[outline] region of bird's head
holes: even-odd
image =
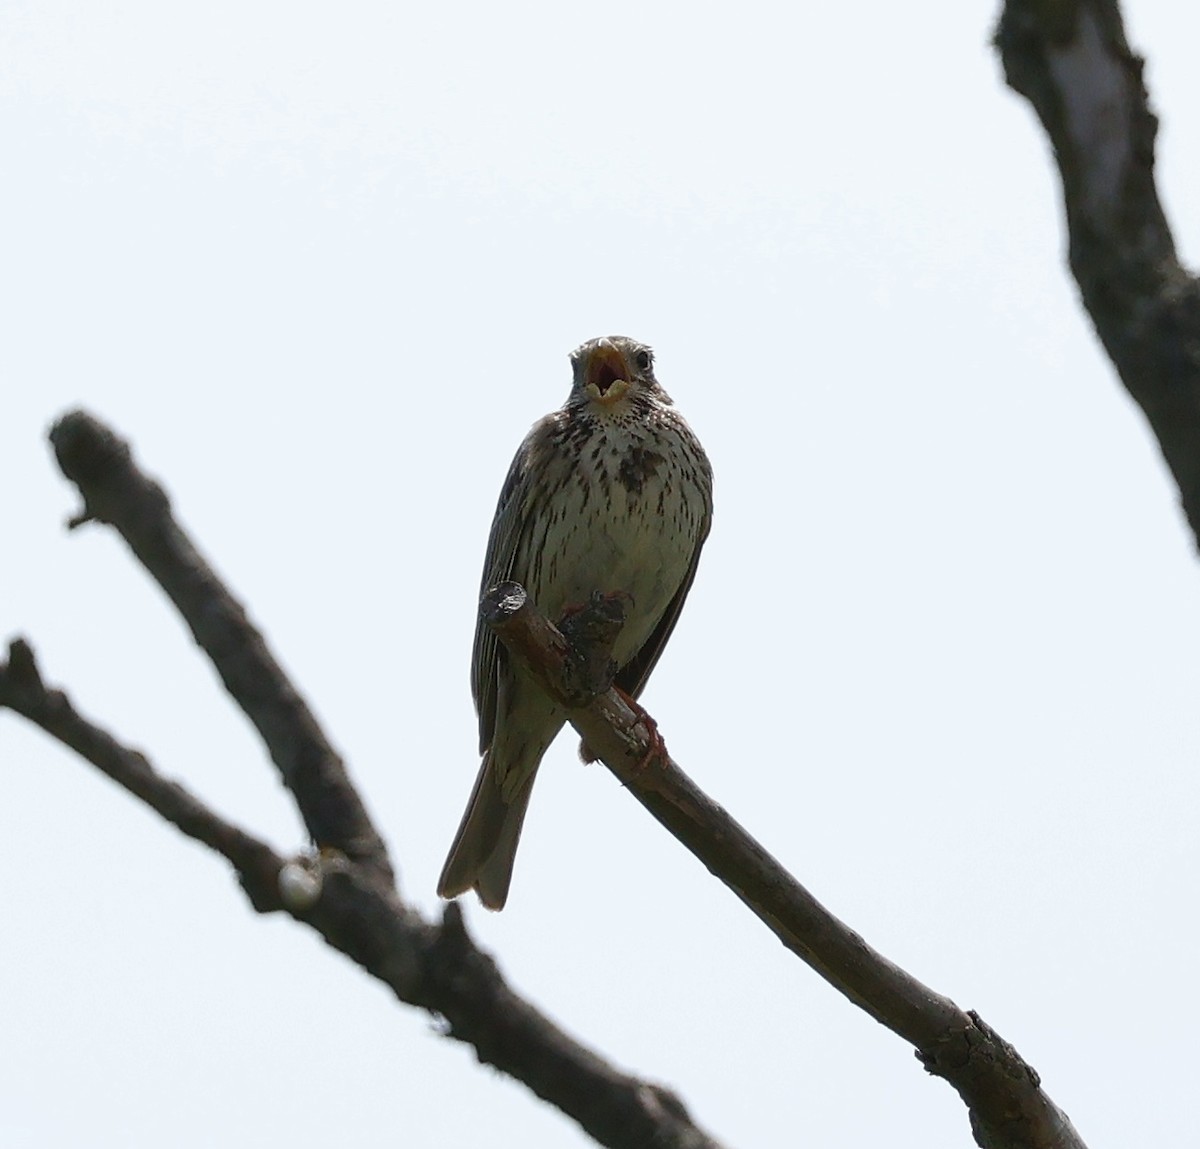
[[[659,402],[672,402],[655,379],[653,371],[653,352],[648,346],[628,337],[613,336],[593,339],[583,344],[572,353],[571,360],[574,375],[571,402],[613,409],[624,406],[626,401],[653,399]]]

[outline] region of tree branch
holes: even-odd
[[[1042,1091],[1037,1073],[975,1013],[963,1011],[873,950],[863,939],[828,911],[725,811],[700,790],[665,752],[658,754],[646,720],[611,687],[590,702],[582,699],[580,667],[592,662],[533,608],[520,585],[504,582],[484,595],[480,613],[515,659],[531,673],[547,693],[570,712],[567,716],[590,750],[598,756],[646,809],[742,900],[786,946],[851,1001],[912,1045],[928,1071],[949,1081],[966,1102],[977,1143],[987,1149],[1082,1149],[1083,1143],[1067,1118]],[[602,632],[613,601],[596,599],[570,620],[577,632],[591,628],[589,614],[598,613],[595,627]]]
[[[18,713],[87,760],[190,837],[210,847],[231,862],[254,907],[263,913],[280,907],[276,878],[284,861],[269,847],[216,815],[182,786],[158,774],[142,753],[124,746],[78,713],[64,692],[44,686],[31,647],[21,638],[10,643],[8,663],[0,663],[0,707]]]
[[[211,660],[230,695],[259,732],[315,843],[377,869],[390,883],[394,874],[381,836],[374,827],[340,757],[328,741],[307,704],[280,667],[260,633],[175,520],[165,491],[136,467],[127,443],[86,412],[75,411],[59,419],[50,435],[61,470],[79,488],[84,509],[69,522],[72,528],[93,520],[113,525],[177,608],[197,642]]]
[[[1157,126],[1143,81],[1143,60],[1130,50],[1116,0],[1007,0],[995,36],[1009,86],[1029,100],[1049,136],[1061,176],[1069,240],[1070,265],[1095,328],[1128,391],[1144,411],[1178,487],[1192,532],[1200,541],[1200,285],[1179,263],[1170,229],[1157,195],[1154,177],[1154,146]]]

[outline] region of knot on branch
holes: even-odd
[[[161,513],[169,507],[169,500],[159,485],[147,480],[133,486],[130,481],[136,474],[129,444],[85,410],[75,410],[64,415],[53,425],[49,437],[61,470],[79,489],[84,501],[84,508],[67,522],[71,530],[90,521],[111,522],[110,504],[114,499],[135,494],[151,500],[153,510]]]
[[[27,716],[33,711],[44,705],[47,699],[47,692],[40,674],[33,650],[26,640],[18,637],[10,641],[7,662],[0,662],[0,708],[8,708]]]
[[[1005,1039],[972,1010],[965,1014],[968,1024],[949,1029],[934,1046],[916,1051],[927,1071],[948,1081],[966,1102],[978,1145],[1057,1145],[1076,1144],[1068,1118],[1040,1091],[1040,1076]]]
[[[7,664],[0,664],[0,670],[15,686],[40,692],[44,689],[33,650],[25,638],[15,638],[9,645]]]

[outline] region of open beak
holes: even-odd
[[[612,404],[628,391],[630,384],[629,373],[624,357],[614,344],[600,340],[589,354],[585,370],[585,390],[592,399],[603,404]]]

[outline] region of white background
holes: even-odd
[[[304,838],[261,748],[156,588],[107,529],[62,530],[78,502],[51,462],[44,435],[57,414],[81,404],[127,435],[324,720],[395,852],[406,897],[435,914],[434,882],[478,765],[467,673],[480,563],[499,482],[527,425],[566,398],[569,350],[595,334],[628,333],[656,346],[661,379],[705,442],[717,475],[715,526],[682,622],[645,696],[679,762],[829,906],[882,951],[1011,1039],[1092,1145],[1195,1145],[1195,910],[1200,600],[1195,555],[1157,449],[1099,350],[1065,269],[1058,182],[1039,126],[1004,85],[990,44],[995,3],[662,5],[5,2],[0,4],[0,308],[0,636],[24,634],[80,707],[226,814],[288,851]],[[251,914],[225,866],[25,723],[1,714],[0,1142],[7,1146],[569,1146],[589,1143],[571,1123],[489,1069],[297,924]],[[968,1146],[964,1107],[903,1045],[816,978],[564,735],[547,756],[505,913],[466,912],[515,985],[617,1063],[676,1087],[702,1125],[732,1146]],[[1162,121],[1159,177],[1183,252],[1196,252],[1200,19],[1172,0],[1135,0],[1126,11]]]

